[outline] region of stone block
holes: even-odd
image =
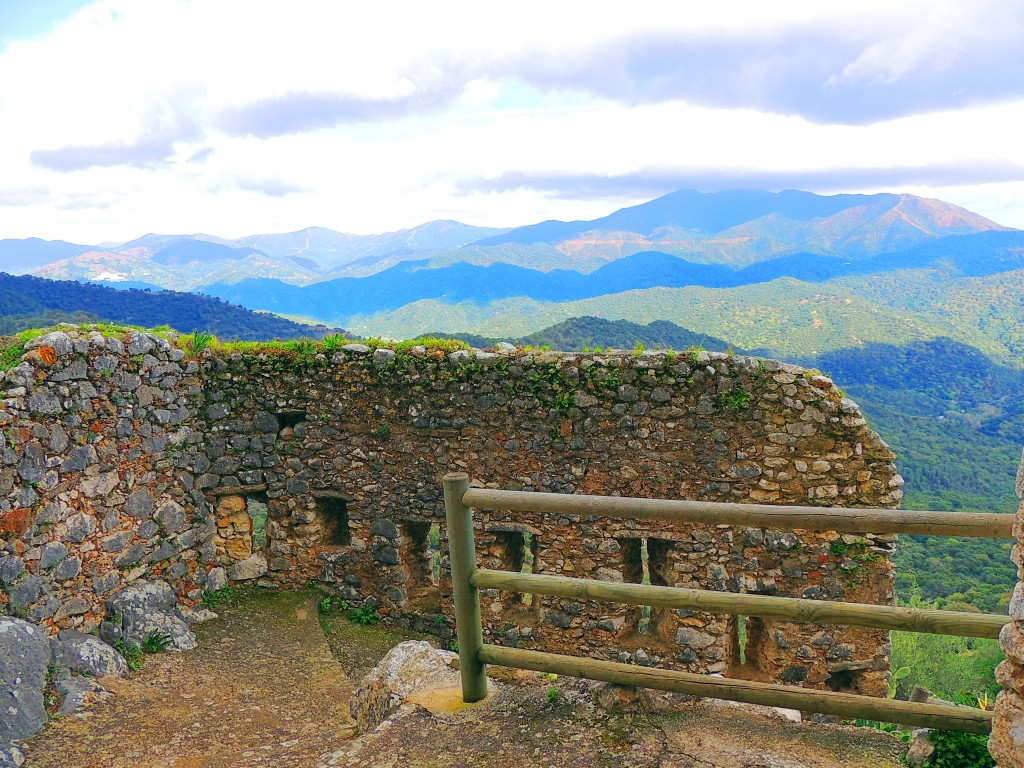
[[[152,493],[146,488],[140,488],[131,494],[128,498],[125,505],[125,512],[130,516],[141,519],[146,519],[152,516],[155,509],[155,503]]]
[[[238,536],[230,539],[226,541],[224,546],[226,555],[230,561],[244,561],[252,555],[252,543],[248,536]]]
[[[227,570],[228,578],[233,581],[253,580],[262,576],[268,572],[268,563],[264,555],[260,553],[255,553],[246,559],[231,565]]]

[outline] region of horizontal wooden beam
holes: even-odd
[[[578,677],[622,685],[643,687],[768,706],[775,706],[848,718],[862,718],[877,721],[986,734],[990,732],[992,713],[970,707],[954,707],[925,704],[859,695],[724,678],[576,657],[494,646],[484,644],[477,655],[482,663]]]
[[[464,494],[463,503],[476,508],[587,516],[598,516],[683,523],[695,523],[861,533],[887,533],[988,538],[1012,538],[1013,514],[920,511],[870,508],[818,507],[746,504],[690,500],[671,500],[512,491],[471,488]]]
[[[588,580],[549,575],[529,574],[477,568],[469,578],[473,586],[482,589],[500,589],[515,592],[548,595],[578,600],[592,600],[677,609],[704,611],[710,613],[767,617],[808,623],[862,626],[891,630],[971,637],[997,638],[1002,627],[1011,621],[1008,616],[838,602],[712,591],[707,590]]]

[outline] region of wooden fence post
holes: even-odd
[[[476,560],[472,514],[472,510],[463,503],[463,495],[469,487],[469,476],[464,473],[451,473],[444,476],[443,481],[450,559],[463,696],[464,701],[468,703],[479,701],[487,696],[487,679],[484,665],[480,659],[479,653],[483,645],[483,639],[479,591],[469,580],[476,567]]]

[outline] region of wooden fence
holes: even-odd
[[[868,696],[724,678],[484,644],[479,597],[480,588],[737,615],[772,617],[798,621],[995,639],[1009,618],[1004,616],[742,594],[635,584],[611,583],[549,575],[527,574],[477,568],[471,508],[479,508],[690,523],[725,524],[840,532],[917,534],[1012,539],[1013,515],[763,505],[520,492],[470,488],[466,473],[447,474],[443,480],[464,701],[477,702],[487,695],[486,663],[615,683],[839,716],[979,733],[990,732],[992,713],[981,709],[901,701]]]

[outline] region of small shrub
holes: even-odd
[[[172,645],[173,641],[172,637],[166,633],[158,632],[153,632],[142,641],[141,648],[143,652],[152,654],[162,652]]]
[[[850,545],[841,538],[830,543],[829,550],[833,556],[843,558],[849,553]]]
[[[353,622],[365,626],[371,626],[377,624],[381,618],[375,606],[366,605],[349,611],[348,618]]]
[[[25,353],[25,349],[24,342],[16,342],[0,350],[0,370],[8,370],[14,367],[20,363],[22,357]]]
[[[987,737],[982,735],[955,731],[933,730],[929,737],[936,750],[932,764],[937,768],[994,768],[995,764],[987,748]]]
[[[216,340],[212,333],[205,331],[195,331],[188,339],[186,343],[187,347],[186,351],[193,356],[198,356],[210,346]]]
[[[126,643],[122,640],[117,640],[113,645],[114,649],[121,653],[124,657],[132,670],[138,670],[142,668],[144,659],[144,651],[139,645],[132,643]]]
[[[558,701],[560,694],[560,690],[557,686],[551,685],[547,690],[546,695],[546,699],[549,704],[554,704]]]
[[[723,404],[736,409],[741,409],[747,407],[753,399],[753,394],[745,390],[739,389],[721,395],[721,400]]]
[[[201,598],[201,604],[206,608],[210,610],[214,610],[223,603],[229,600],[234,595],[235,587],[227,586],[217,590],[204,592]]]
[[[318,612],[322,615],[329,613],[331,610],[332,598],[328,596],[320,600],[318,606]]]
[[[387,441],[391,433],[390,424],[384,423],[379,426],[371,430],[371,434],[380,441]]]

